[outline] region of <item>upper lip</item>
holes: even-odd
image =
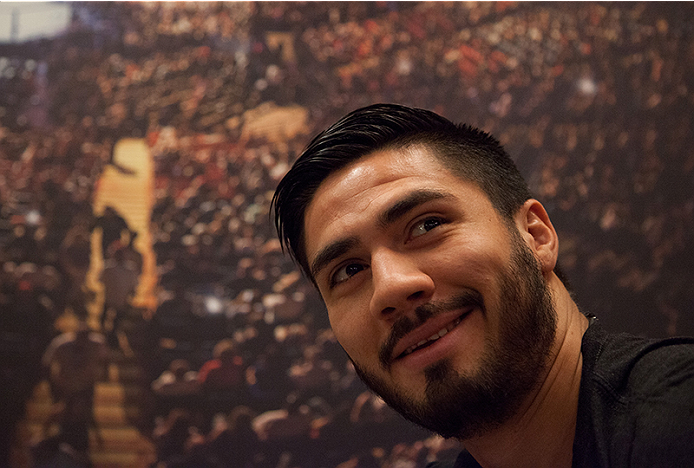
[[[401,357],[403,353],[411,347],[416,345],[420,342],[428,339],[441,330],[446,327],[452,322],[471,311],[472,307],[461,310],[457,310],[443,313],[431,318],[399,340],[394,347],[391,356],[391,362]]]

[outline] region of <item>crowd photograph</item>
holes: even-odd
[[[0,467],[174,468],[675,467],[694,466],[694,342],[694,282],[694,7],[686,2],[137,2],[64,2],[69,18],[59,32],[22,39],[17,34],[35,13],[5,7],[13,35],[0,46]]]

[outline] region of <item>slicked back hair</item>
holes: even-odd
[[[507,222],[511,223],[516,212],[531,195],[526,183],[514,163],[496,139],[481,130],[465,125],[457,125],[431,111],[392,104],[376,104],[353,111],[314,138],[278,185],[272,201],[274,221],[282,246],[301,267],[308,278],[315,282],[311,274],[305,249],[304,219],[306,210],[318,188],[327,177],[362,157],[381,150],[395,150],[421,146],[427,150],[457,177],[476,184],[488,197],[494,207]]]

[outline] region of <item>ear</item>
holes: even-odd
[[[543,274],[548,274],[552,272],[557,262],[558,254],[558,237],[546,211],[541,203],[534,199],[528,199],[518,212],[516,218],[516,224],[522,237],[540,263]]]

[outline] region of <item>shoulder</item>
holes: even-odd
[[[445,460],[432,462],[427,465],[426,464],[426,468],[482,468],[473,457],[464,449],[458,456],[455,460]]]
[[[665,395],[681,387],[694,389],[694,338],[684,337],[655,340],[624,334],[609,334],[595,326],[590,326],[584,338],[584,368],[587,380],[609,392],[621,403],[626,403],[631,400],[639,401]]]
[[[75,332],[68,332],[60,335],[52,339],[44,354],[42,359],[44,364],[48,365],[52,359],[61,354],[69,344],[73,342],[75,337]]]
[[[590,326],[584,337],[582,350],[584,362],[579,401],[579,409],[574,453],[584,453],[578,457],[598,457],[589,463],[573,466],[672,466],[673,460],[688,461],[694,467],[694,446],[691,442],[694,429],[694,338],[675,338],[655,340],[623,334],[609,334],[596,324]]]
[[[89,340],[93,343],[98,345],[105,344],[106,344],[106,340],[104,335],[101,333],[93,331],[89,333]]]
[[[427,464],[425,468],[454,468],[454,461],[437,461]]]
[[[221,362],[217,359],[211,359],[213,360],[206,361],[200,368],[197,374],[197,379],[203,383],[207,378],[210,373],[221,366]]]

